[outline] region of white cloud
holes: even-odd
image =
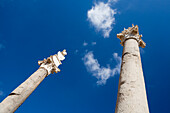
[[[116,64],[115,68],[111,69],[108,65],[108,67],[101,67],[100,64],[99,64],[97,59],[94,59],[94,56],[92,51],[90,52],[89,52],[84,56],[83,60],[86,67],[89,72],[98,79],[97,83],[98,85],[102,85],[106,84],[107,79],[108,79],[116,74],[119,74],[120,73],[121,57],[119,57],[117,53],[114,53],[113,56],[116,61],[117,61],[117,66]]]
[[[120,74],[121,62],[121,58],[122,57],[118,56],[118,53],[114,53],[113,56],[117,63],[117,64],[113,70],[113,74],[118,74],[116,73]]]
[[[94,5],[92,8],[92,9],[89,10],[87,14],[88,18],[88,19],[92,25],[96,28],[97,31],[101,31],[102,32],[104,37],[107,38],[105,37],[109,37],[110,33],[113,28],[113,26],[111,25],[115,24],[115,17],[114,17],[117,12],[116,9],[112,9],[110,6],[110,3],[113,2],[117,2],[117,0],[110,0],[106,3],[102,2],[96,3]]]
[[[85,42],[84,41],[83,46],[87,46],[89,44]]]
[[[119,1],[117,0],[108,0],[108,3],[117,3]]]

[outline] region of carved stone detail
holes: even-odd
[[[118,38],[122,41],[119,43],[123,46],[124,46],[124,42],[129,39],[135,39],[138,43],[140,47],[145,48],[146,44],[142,39],[141,40],[142,35],[139,35],[139,29],[138,25],[134,26],[132,23],[132,27],[130,27],[127,29],[124,28],[124,32],[123,30],[122,33],[117,34],[117,38]]]
[[[67,55],[66,49],[65,51],[64,49],[61,53],[60,50],[57,54],[53,55],[52,55],[46,59],[45,59],[42,61],[38,61],[38,63],[40,66],[40,68],[43,68],[47,70],[48,71],[48,75],[52,73],[53,75],[54,71],[56,73],[60,72],[60,69],[57,67],[62,64],[61,61],[63,61],[65,59],[65,55]]]

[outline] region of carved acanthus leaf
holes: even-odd
[[[123,46],[125,41],[128,39],[134,39],[138,41],[140,47],[144,48],[146,45],[146,43],[141,39],[142,35],[139,34],[139,29],[138,25],[134,26],[132,23],[132,27],[130,27],[127,29],[124,28],[124,31],[120,32],[122,33],[117,34],[117,39],[118,37],[121,41],[121,45]]]

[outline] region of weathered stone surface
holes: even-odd
[[[149,112],[146,93],[144,80],[142,67],[139,49],[140,43],[138,40],[131,38],[128,39],[124,40],[124,41],[122,45],[124,46],[122,58],[121,73],[120,72],[119,85],[117,99],[116,110],[115,108],[115,113],[149,113]],[[132,36],[137,35],[128,33],[129,37]],[[137,31],[136,33],[138,33]],[[139,34],[138,36],[140,36]]]
[[[18,87],[13,91],[12,92],[8,97],[1,102],[0,107],[0,113],[12,113],[25,101],[28,97],[36,88],[43,80],[47,75],[47,70],[41,68],[39,69],[34,73],[24,82]]]

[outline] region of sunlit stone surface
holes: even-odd
[[[142,36],[143,35],[139,35],[139,32],[137,24],[136,26],[132,25],[133,26],[123,30],[122,33],[117,34],[117,37],[121,40],[121,44],[124,48],[123,49],[122,62],[121,67],[121,71],[119,81],[119,85],[117,98],[117,102],[116,106],[115,113],[149,113],[149,112],[146,93],[142,67],[140,54],[139,50],[139,46],[140,47],[144,48],[146,45],[141,38]]]

